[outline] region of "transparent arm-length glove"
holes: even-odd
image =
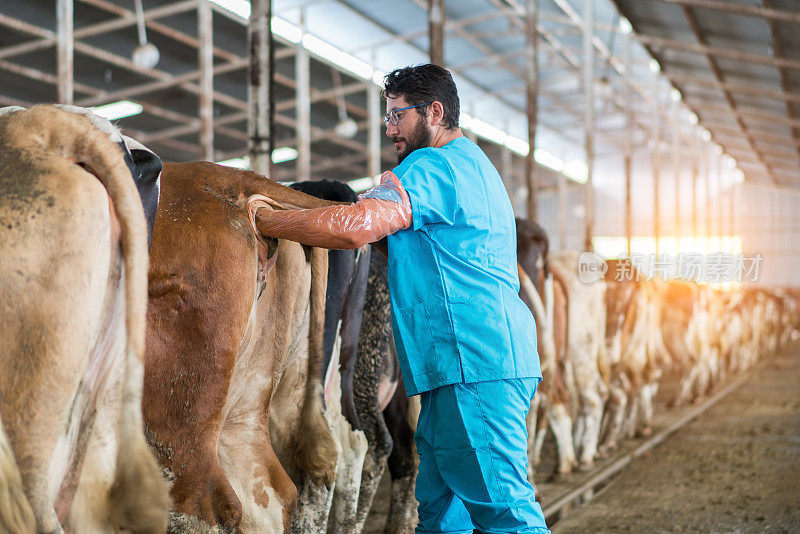
[[[321,208],[281,210],[259,209],[256,215],[256,227],[262,235],[295,241],[303,244],[333,249],[352,249],[377,241],[386,236],[411,225],[412,215],[410,200],[399,179],[390,170],[381,175],[380,184],[360,195],[358,202]]]

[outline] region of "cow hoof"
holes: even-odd
[[[214,489],[201,493],[193,493],[181,502],[175,502],[175,512],[170,514],[170,526],[175,518],[176,529],[169,532],[193,533],[198,532],[202,534],[210,533],[219,534],[233,533],[238,527],[242,517],[242,506],[237,496],[227,481],[224,479],[215,483],[211,479],[206,487]],[[177,530],[185,525],[190,525],[201,530],[194,530],[187,526],[182,530]],[[187,518],[178,522],[177,518]]]
[[[567,475],[572,473],[573,471],[573,467],[572,463],[567,465],[563,465],[558,467],[557,475]]]

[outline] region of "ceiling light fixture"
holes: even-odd
[[[297,159],[298,155],[297,150],[291,147],[281,147],[273,150],[271,158],[273,164],[278,164],[283,163]],[[218,163],[217,164],[230,167],[244,169],[250,169],[250,160],[249,156],[243,156],[215,162]]]
[[[143,110],[143,106],[137,103],[125,100],[91,108],[94,113],[111,121],[123,118],[140,114]]]
[[[158,49],[154,44],[147,41],[144,14],[142,4],[142,0],[134,0],[137,23],[139,44],[134,50],[132,54],[132,61],[135,66],[146,69],[152,69],[157,65],[160,59],[160,53]]]

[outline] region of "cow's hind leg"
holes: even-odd
[[[679,391],[671,401],[670,405],[674,407],[679,407],[684,405],[692,399],[693,395],[700,372],[700,362],[695,362],[689,372],[683,375],[681,381]]]
[[[535,467],[539,464],[541,456],[541,447],[538,446],[538,439],[540,434],[545,435],[547,428],[547,422],[548,400],[546,395],[540,392],[532,399],[526,419],[526,424],[528,436],[527,445],[528,443],[527,455],[528,459],[527,472],[528,481],[534,482]]]
[[[22,487],[22,481],[13,452],[0,420],[0,531],[24,534],[32,534],[35,530],[35,520],[29,503]]]
[[[94,395],[108,365],[107,353],[90,354],[92,342],[104,330],[101,318],[109,282],[109,266],[112,262],[112,240],[108,196],[100,183],[86,178],[82,171],[76,175],[66,171],[56,177],[44,173],[19,180],[20,187],[41,188],[52,193],[37,193],[29,206],[34,215],[10,231],[0,233],[0,303],[0,333],[0,359],[4,363],[0,373],[0,404],[4,426],[15,453],[24,488],[40,532],[62,532],[61,520],[65,518],[73,500],[88,435],[92,429]],[[33,236],[46,236],[47,242],[35,247]],[[0,202],[0,215],[4,209],[4,197]]]
[[[132,354],[127,354],[120,412],[119,435],[114,483],[110,490],[112,523],[133,533],[163,533],[167,525],[167,512],[170,502],[167,486],[161,475],[155,456],[145,440],[141,406],[144,365]]]
[[[372,254],[370,258],[358,345],[358,351],[351,390],[356,413],[367,440],[368,448],[363,468],[359,493],[356,531],[360,532],[366,521],[385,469],[386,461],[394,445],[383,411],[397,392],[399,376],[399,366],[393,343],[393,335],[391,327],[391,308],[388,283],[388,263],[381,254]]]
[[[363,399],[372,405],[368,407],[370,414],[359,414],[364,425],[367,447],[365,455],[359,489],[356,522],[356,532],[360,532],[366,521],[385,469],[387,459],[393,448],[393,442],[392,437],[385,421],[376,396],[369,399]]]
[[[629,407],[625,419],[623,427],[623,435],[627,438],[633,438],[635,435],[638,422],[641,418],[641,414],[642,410],[641,405],[641,388],[640,391],[629,396],[628,405]]]
[[[589,469],[593,466],[594,460],[597,450],[602,412],[603,402],[596,385],[581,393],[581,412],[577,420],[579,433],[575,440],[580,444],[580,462],[579,467],[582,469]]]
[[[165,476],[172,481],[173,512],[170,516],[170,532],[193,532],[191,525],[201,521],[211,528],[218,525],[224,529],[234,530],[241,521],[242,507],[223,470],[218,457],[218,435],[224,404],[228,394],[230,375],[235,363],[235,352],[209,344],[211,348],[198,348],[195,344],[204,344],[203,333],[190,331],[167,352],[148,360],[145,393],[144,415],[147,422],[147,439],[157,454]]]
[[[558,455],[558,472],[561,474],[571,473],[574,467],[577,462],[575,452],[572,434],[572,422],[566,405],[562,403],[556,403],[551,406],[549,414],[550,426],[552,429],[555,437]]]
[[[236,401],[220,434],[218,451],[221,464],[235,492],[240,497],[242,508],[242,520],[236,532],[240,534],[285,533],[289,531],[289,522],[297,502],[297,490],[276,456],[269,435],[268,425],[263,396],[250,394],[254,389],[264,392],[266,388],[257,387],[259,377],[249,374],[235,382],[246,387],[232,391],[232,395],[236,395]]]
[[[624,388],[618,383],[610,386],[609,391],[609,398],[603,418],[601,437],[601,452],[606,453],[616,446],[624,428],[625,417],[628,407],[628,397]]]
[[[392,437],[394,445],[388,460],[388,464],[392,480],[392,492],[389,511],[383,534],[411,534],[417,522],[417,502],[414,496],[414,491],[418,465],[418,460],[413,439],[417,424],[420,409],[419,396],[407,398],[402,380],[400,380],[394,396],[384,411],[384,416]]]
[[[655,397],[658,390],[658,382],[654,381],[644,386],[640,392],[641,402],[641,416],[635,433],[639,436],[649,436],[652,432],[652,427],[654,416],[654,411]]]
[[[309,327],[305,393],[300,424],[300,433],[294,453],[294,462],[303,475],[298,498],[298,508],[292,523],[292,531],[298,533],[320,533],[325,531],[332,500],[341,445],[338,440],[331,421],[323,406],[323,391],[321,377],[323,329],[326,291],[327,263],[327,250],[315,248],[310,251],[311,270],[312,274],[309,301]]]
[[[356,531],[360,532],[366,521],[381,479],[384,473],[387,459],[392,446],[391,439],[388,434],[388,431],[384,428],[386,434],[383,439],[388,438],[389,442],[384,442],[376,447],[376,444],[370,444],[366,452],[363,467],[357,508],[356,525]]]
[[[338,459],[337,474],[333,499],[328,522],[328,532],[337,533],[355,532],[358,518],[357,514],[360,497],[360,489],[363,476],[363,470],[368,452],[368,444],[363,431],[351,429],[349,423],[341,416],[334,420],[334,428],[341,445],[341,452]]]

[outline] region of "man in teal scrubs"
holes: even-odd
[[[388,236],[389,277],[394,333],[407,394],[420,395],[421,410],[415,437],[420,461],[415,493],[419,504],[419,533],[532,533],[547,532],[544,516],[526,476],[527,450],[526,414],[541,376],[533,317],[519,297],[514,216],[505,188],[494,166],[476,144],[464,137],[458,127],[459,103],[456,87],[448,71],[433,64],[398,69],[386,76],[385,86],[387,135],[393,139],[399,165],[382,176],[381,184],[360,196],[354,204],[307,210],[259,211],[256,225],[263,234],[330,248],[354,248]]]

